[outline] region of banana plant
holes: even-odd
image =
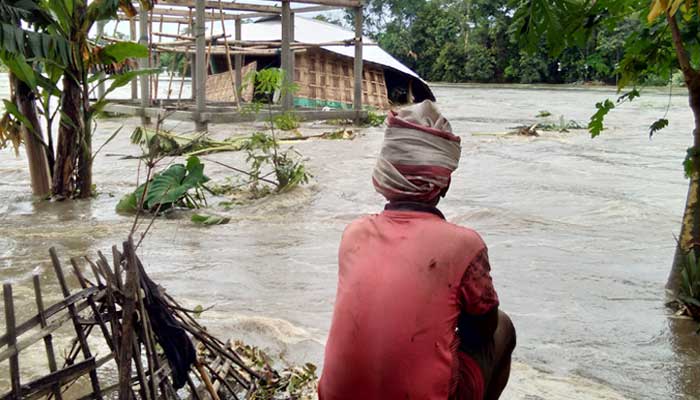
[[[34,95],[26,98],[40,100],[46,125],[49,130],[54,117],[51,104],[51,98],[60,98],[56,112],[59,119],[58,138],[54,156],[52,136],[50,130],[47,141],[41,142],[52,165],[51,192],[56,199],[89,197],[92,193],[92,165],[95,155],[92,151],[92,138],[95,128],[95,116],[101,112],[106,102],[104,96],[91,103],[92,89],[98,80],[112,81],[106,94],[127,84],[137,75],[155,72],[151,70],[134,70],[131,59],[149,56],[147,48],[133,43],[115,43],[103,46],[89,38],[90,30],[96,22],[115,18],[119,9],[129,16],[135,16],[136,10],[129,0],[0,0],[0,20],[3,25],[0,30],[0,42],[3,46],[0,57],[20,83],[27,86]],[[6,121],[7,131],[26,125],[38,140],[38,121],[24,121],[21,110],[9,109],[10,118],[6,115],[1,121]],[[153,4],[151,0],[142,0],[140,10],[150,10]],[[103,79],[103,72],[109,74]],[[0,142],[2,136],[0,125]],[[60,80],[62,84],[58,90]]]

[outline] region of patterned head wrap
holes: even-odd
[[[434,199],[441,191],[449,185],[451,173],[457,168],[461,153],[460,138],[452,133],[451,125],[439,112],[433,102],[427,100],[388,115],[383,145],[373,175],[373,183],[377,191],[390,201],[428,201]]]

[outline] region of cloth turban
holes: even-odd
[[[451,173],[457,168],[461,152],[460,137],[453,134],[450,124],[440,113],[433,102],[427,101],[401,109],[397,112],[391,111],[388,116],[383,145],[373,173],[373,182],[376,190],[390,201],[428,201],[433,199],[450,184]]]

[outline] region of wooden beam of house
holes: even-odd
[[[190,18],[191,15],[194,20],[194,15],[190,13],[190,11],[186,9],[165,8],[157,6],[147,12],[150,16],[151,13],[154,17],[157,16],[174,16],[185,17]],[[219,9],[214,12],[211,10],[206,13],[205,18],[208,20],[215,20],[219,21],[221,18]],[[224,19],[235,19],[240,18],[240,14],[235,14],[223,12]]]
[[[281,7],[268,5],[264,5],[234,2],[222,1],[209,0],[205,1],[205,8],[220,10],[247,11],[272,14],[281,14]],[[190,7],[195,7],[195,0],[160,0],[158,4],[163,5]]]
[[[331,11],[341,9],[345,7],[335,6],[319,5],[317,6],[312,6],[304,7],[292,8],[292,13],[297,14],[313,12],[320,12]]]
[[[184,17],[175,17],[163,16],[162,21],[165,23],[181,23],[185,26],[191,24],[191,19]],[[152,18],[148,17],[149,22],[155,23],[159,23],[161,20],[161,16],[155,16]],[[128,21],[132,19],[122,14],[117,15],[117,20],[122,21]]]
[[[316,4],[321,5],[338,7],[349,8],[361,7],[363,4],[362,0],[300,0],[298,1],[289,1],[293,4],[299,3]],[[288,0],[265,0],[267,1],[276,2],[280,3]]]

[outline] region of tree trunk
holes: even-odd
[[[87,81],[87,74],[82,75],[82,86],[81,84],[82,94],[82,109],[83,125],[79,143],[80,147],[78,157],[77,183],[78,195],[79,198],[88,198],[92,196],[92,127],[91,123],[84,118],[90,107],[89,95]]]
[[[72,76],[80,76],[74,69],[63,76],[63,91],[61,99],[60,121],[53,178],[53,195],[59,199],[74,197],[78,188],[76,184],[77,172],[80,157],[82,132],[84,132],[83,119],[81,110],[82,104],[81,88]]]
[[[691,174],[681,229],[671,271],[666,287],[674,296],[678,294],[681,282],[681,273],[687,254],[691,251],[695,251],[697,257],[700,250],[700,76],[696,76],[692,79],[686,79],[689,95],[690,107],[694,115],[695,128],[693,132],[694,141],[691,156],[693,164],[693,170]]]
[[[15,90],[15,102],[19,110],[27,119],[34,129],[33,133],[27,126],[22,126],[22,139],[25,145],[31,181],[32,191],[35,196],[46,197],[50,194],[50,175],[45,147],[40,138],[43,137],[41,125],[39,121],[35,101],[35,95],[27,84],[13,76],[10,76]]]

